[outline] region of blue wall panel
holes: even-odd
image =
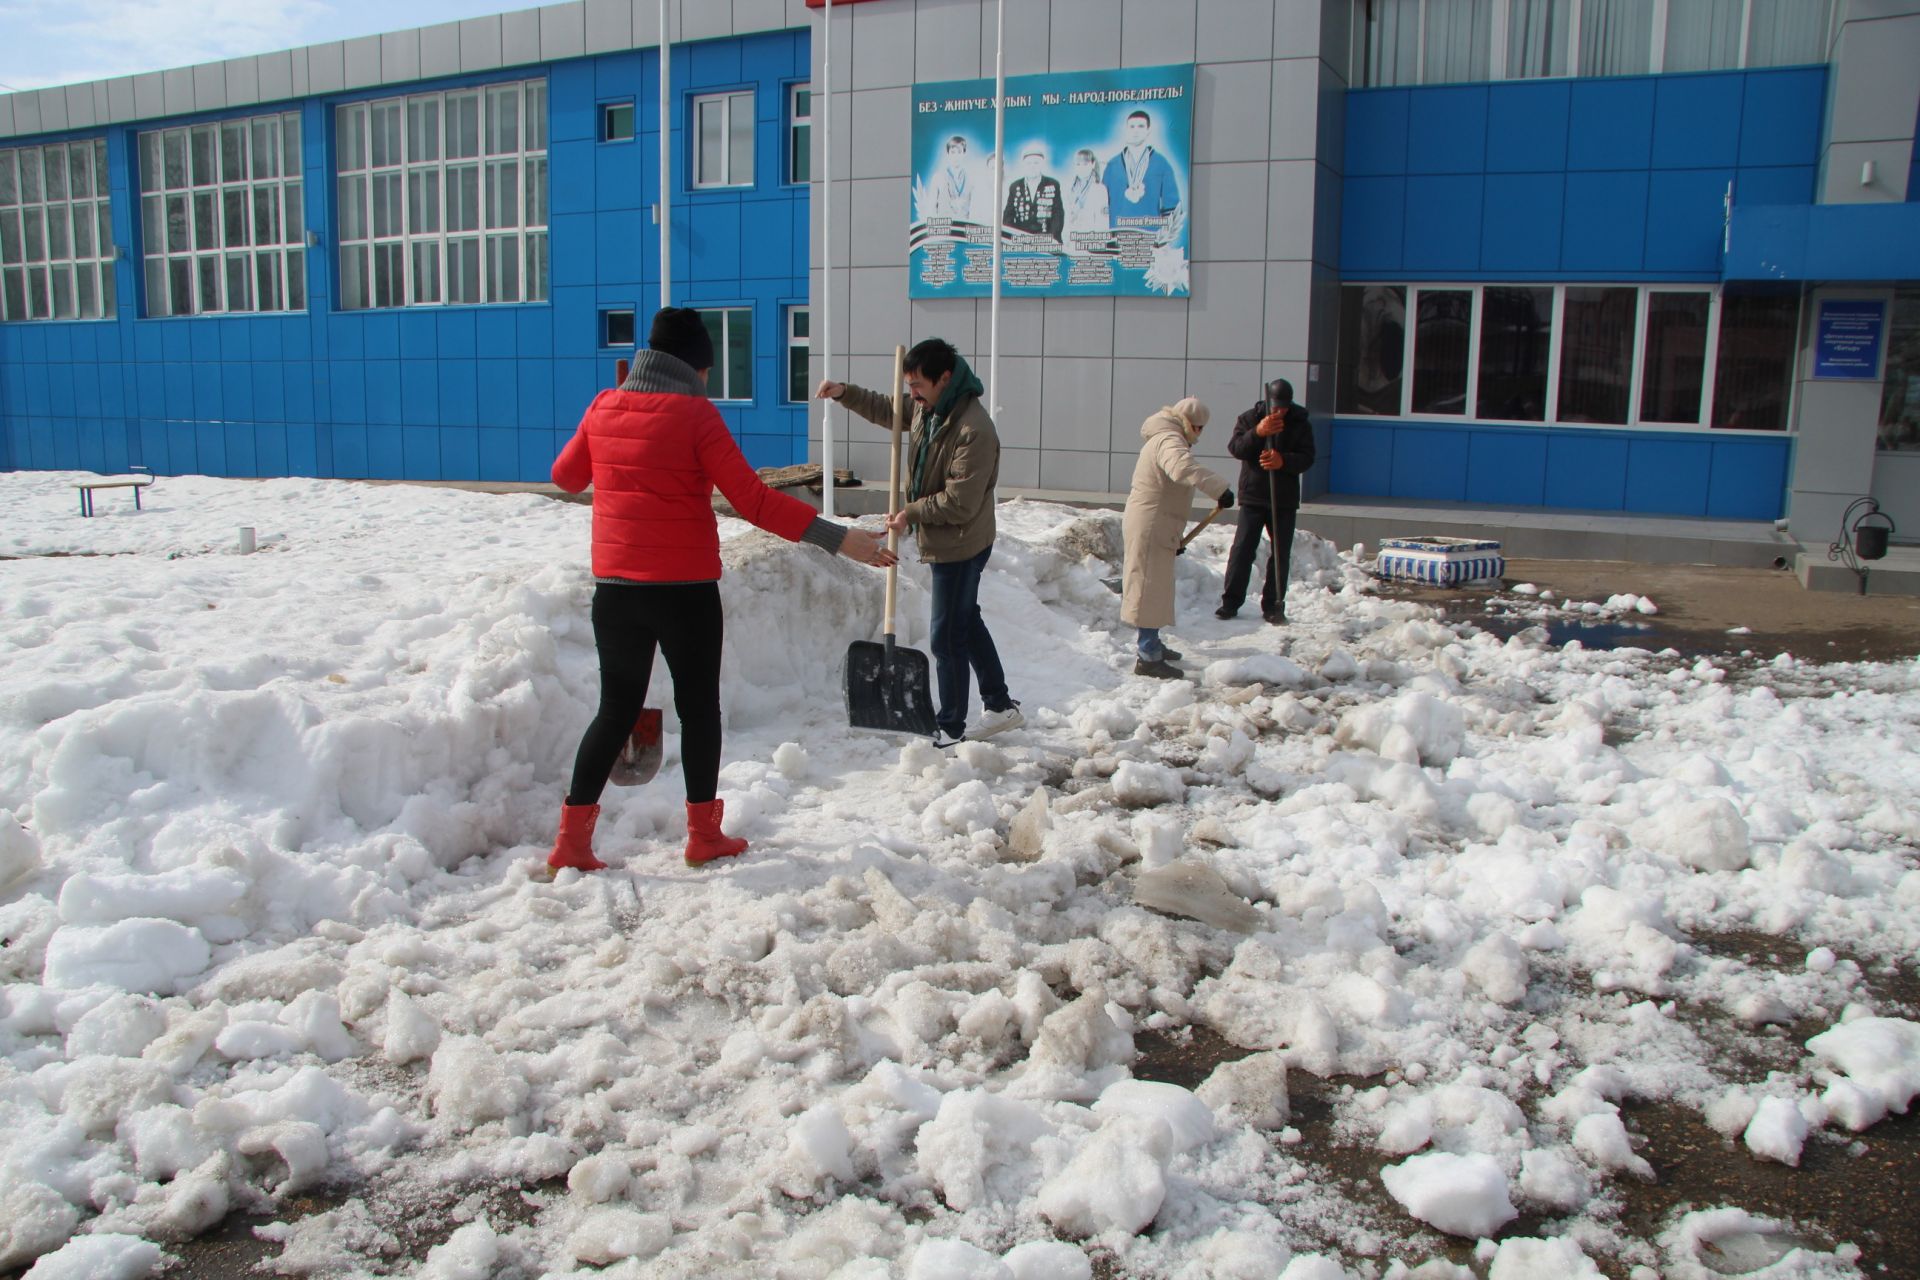
[[[1649,178],[1644,266],[1647,270],[1715,274],[1720,271],[1726,224],[1724,205],[1726,192],[1735,175],[1732,169],[1654,171]]]
[[[1392,453],[1392,492],[1395,496],[1429,500],[1460,501],[1466,498],[1470,433],[1435,426],[1417,430],[1396,430]]]
[[[1825,108],[1827,70],[1824,66],[1748,72],[1742,108],[1738,163],[1742,166],[1772,166],[1801,164],[1818,155]]]
[[[1344,184],[1342,207],[1342,266],[1346,272],[1396,272],[1402,269],[1403,241],[1406,211],[1406,179],[1402,177],[1360,178],[1349,177]]]
[[[1600,278],[1635,275],[1643,271],[1649,173],[1644,170],[1621,172],[1568,172],[1561,246],[1561,269]]]
[[[1411,91],[1403,89],[1386,89],[1349,94],[1347,101],[1345,171],[1347,177],[1400,174],[1408,172],[1408,104]]]
[[[1406,270],[1423,274],[1474,273],[1480,268],[1484,179],[1478,174],[1467,176],[1409,176],[1406,181],[1408,209],[1419,214],[1407,220],[1403,264]]]
[[[1595,433],[1588,435],[1557,431],[1549,440],[1546,482],[1546,504],[1552,506],[1602,510],[1618,510],[1624,507],[1628,440],[1616,435]]]
[[[1515,506],[1535,506],[1544,504],[1547,439],[1541,432],[1483,429],[1470,432],[1465,500],[1471,502]]]
[[[1568,168],[1578,170],[1610,170],[1643,169],[1651,166],[1655,84],[1652,76],[1575,81],[1571,93]]]
[[[1348,420],[1337,420],[1334,425],[1330,484],[1333,492],[1360,495],[1385,495],[1392,492],[1394,426],[1365,424]]]
[[[1805,205],[1812,203],[1817,170],[1813,165],[1797,166],[1744,168],[1738,171],[1734,197],[1736,206]]]
[[[1656,82],[1656,97],[1652,143],[1652,166],[1657,169],[1733,168],[1739,161],[1740,123],[1745,84],[1742,77],[1711,73],[1659,77]]]
[[[1408,123],[1407,172],[1412,173],[1443,174],[1467,174],[1485,171],[1487,155],[1488,90],[1485,86],[1436,87],[1419,95],[1418,110],[1411,113]]]
[[[1782,511],[1782,496],[1786,483],[1793,441],[1784,437],[1774,441],[1717,440],[1708,492],[1708,515],[1721,518],[1764,520],[1778,518]]]
[[[1681,440],[1670,438],[1630,439],[1623,505],[1627,510],[1697,516],[1705,515],[1713,449],[1711,440]]]

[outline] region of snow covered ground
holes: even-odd
[[[587,612],[587,508],[537,498],[301,480],[161,479],[141,514],[107,497],[92,521],[74,514],[70,475],[0,474],[0,571],[0,1262],[35,1277],[138,1277],[229,1213],[347,1182],[338,1208],[273,1226],[282,1274],[736,1276],[1037,1280],[1111,1273],[1197,1280],[1584,1276],[1709,1277],[1737,1256],[1768,1279],[1861,1275],[1846,1242],[1809,1243],[1736,1205],[1702,1205],[1644,1238],[1620,1226],[1621,1188],[1651,1171],[1622,1105],[1655,1098],[1699,1111],[1739,1159],[1796,1162],[1807,1143],[1851,1140],[1920,1092],[1920,1026],[1873,1002],[1874,974],[1920,952],[1920,663],[1815,669],[1786,656],[1746,674],[1642,650],[1548,649],[1537,629],[1505,641],[1373,592],[1358,566],[1302,534],[1285,630],[1211,618],[1229,530],[1209,530],[1178,566],[1186,683],[1137,679],[1117,610],[1118,515],[1010,503],[981,597],[1029,726],[949,753],[846,730],[838,665],[848,643],[878,631],[881,575],[727,522],[724,798],[748,857],[704,872],[685,869],[677,755],[648,788],[609,791],[597,845],[615,871],[537,875],[597,682]],[[1334,1131],[1386,1162],[1374,1208],[1320,1179],[1287,1097],[1311,1077],[1336,1078]],[[1133,1078],[1137,1038],[1197,1025],[1249,1050],[1192,1091]],[[525,1189],[508,1214],[473,1195],[423,1261],[403,1258],[394,1188]],[[1824,1027],[1758,1075],[1697,1031],[1701,1009],[1762,1042],[1788,1024]],[[1774,935],[1807,955],[1799,969],[1751,967],[1704,943],[1729,930]],[[924,569],[903,573],[904,642],[925,649]],[[1516,606],[1643,616],[1657,601],[1541,602]],[[235,552],[237,526],[259,529],[256,554]],[[1442,1233],[1487,1243],[1442,1257]]]

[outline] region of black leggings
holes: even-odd
[[[645,703],[656,647],[663,653],[672,679],[676,712],[681,724],[682,766],[688,803],[705,803],[715,798],[721,747],[721,716],[718,692],[724,621],[717,582],[653,586],[598,584],[593,600],[592,619],[601,672],[599,707],[578,748],[567,804],[597,804],[610,773]]]

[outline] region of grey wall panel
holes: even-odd
[[[1262,259],[1268,252],[1268,227],[1277,232],[1290,215],[1297,218],[1300,212],[1290,206],[1269,208],[1269,165],[1263,161],[1231,164],[1199,164],[1191,169],[1193,222],[1190,255],[1196,261],[1242,261]],[[1310,217],[1310,190],[1304,207]]]
[[[851,68],[853,89],[863,89],[909,85],[914,67],[914,12],[912,6],[888,4],[852,6]],[[836,59],[845,50],[836,48]]]
[[[918,0],[914,33],[914,72],[916,81],[925,82],[972,78],[981,74],[991,74],[991,46],[982,64],[981,7],[977,0]]]
[[[1317,132],[1316,156],[1322,164],[1330,166],[1335,173],[1344,173],[1344,122],[1347,85],[1345,81],[1323,62],[1319,69],[1319,85],[1316,126]]]
[[[1312,258],[1318,264],[1332,270],[1338,268],[1343,202],[1343,186],[1336,171],[1324,164],[1314,164],[1314,208]]]
[[[733,0],[733,33],[746,34],[784,29],[789,25],[785,0]]]
[[[1239,263],[1195,263],[1192,268],[1192,297],[1189,304],[1189,350],[1194,354],[1216,359],[1257,359],[1261,354],[1261,333],[1265,300],[1266,266],[1261,262]]]
[[[1273,45],[1276,4],[1271,0],[1197,0],[1195,60],[1202,62],[1267,60]]]
[[[1258,200],[1266,205],[1265,236],[1260,256],[1278,260],[1311,258],[1316,236],[1317,165],[1310,160],[1274,162],[1261,166],[1265,186]]]
[[[1315,159],[1320,139],[1319,115],[1322,102],[1322,62],[1304,59],[1292,59],[1273,64],[1273,87],[1271,103],[1269,159]]]
[[[63,90],[43,90],[30,91],[27,96],[32,102],[38,129],[44,131],[62,130],[67,127],[65,96]]]
[[[1042,402],[1042,359],[1036,356],[1009,355],[1004,344],[999,364],[1000,389],[988,388],[989,402],[1001,407],[995,415],[996,428],[1003,447],[1040,448]],[[965,353],[984,381],[988,375],[988,357],[984,346],[976,353]]]
[[[0,136],[12,137],[16,136],[13,99],[16,95],[0,95]]]
[[[420,51],[421,73],[423,79],[458,75],[461,69],[460,50],[460,23],[450,22],[420,29]]]
[[[1194,396],[1207,403],[1216,414],[1235,415],[1259,400],[1263,384],[1263,367],[1261,362],[1213,359],[1188,360],[1185,382],[1185,394]],[[1209,451],[1215,447],[1215,441],[1208,440]],[[1231,427],[1231,420],[1222,425]]]
[[[133,76],[134,109],[133,114],[135,118],[150,118],[164,115],[166,111],[164,80],[162,73],[155,72]]]
[[[733,33],[732,0],[679,0],[680,10],[674,31],[675,40],[696,40],[718,38]]]
[[[1015,489],[1036,489],[1040,487],[1039,474],[1040,451],[1035,448],[1008,447],[1002,442],[998,487],[1001,493]]]
[[[1920,15],[1920,0],[1840,0],[1843,5],[1843,17],[1848,20],[1868,20],[1879,18],[1913,15]]]
[[[1053,449],[1041,449],[1038,488],[1045,490],[1059,490],[1102,493],[1109,479],[1109,454],[1105,452],[1072,452]]]
[[[1048,356],[1092,356],[1110,364],[1114,345],[1115,299],[1110,297],[1049,298],[1043,301],[1043,353]]]
[[[815,378],[830,376],[836,380],[845,380],[847,376],[849,298],[850,280],[848,272],[836,265],[832,295],[830,345],[833,359],[830,367],[823,363],[821,354],[829,340],[828,319],[822,308],[822,301],[827,295],[822,272],[817,266],[810,274],[808,295],[813,304],[812,326],[814,347],[810,358]],[[817,233],[812,243],[818,244]]]
[[[1140,429],[1147,417],[1162,406],[1169,405],[1186,395],[1186,363],[1184,359],[1131,359],[1111,364],[1112,402],[1107,446],[1124,469],[1123,475],[1131,473],[1133,461],[1142,445]],[[1211,435],[1220,425],[1221,406],[1210,405],[1214,418],[1204,434]]]
[[[657,48],[660,42],[660,12],[657,0],[632,0],[631,24],[634,47]],[[669,5],[669,18],[676,41],[682,38],[680,22]]]
[[[1313,263],[1303,262],[1271,262],[1267,264],[1264,304],[1263,339],[1259,353],[1266,359],[1304,361],[1308,359],[1312,317],[1315,301]]]
[[[1123,297],[1115,299],[1115,355],[1119,361],[1159,357],[1184,359],[1188,354],[1188,301],[1178,299]]]
[[[903,271],[908,257],[906,242],[909,194],[904,181],[890,178],[860,180],[852,183],[847,213],[852,233],[850,254],[846,261],[850,266],[900,266]]]
[[[1042,300],[1029,298],[1013,299],[1002,297],[999,321],[1000,350],[1003,358],[1008,354],[1037,355],[1043,350],[1045,312]],[[980,304],[979,323],[980,358],[984,362],[990,337],[990,305],[983,299]]]
[[[910,300],[911,344],[932,337],[942,338],[952,344],[973,362],[973,354],[981,345],[976,336],[976,305],[972,299],[954,300]]]
[[[306,51],[308,87],[297,91],[318,94],[337,93],[345,87],[345,47],[339,41],[307,47]],[[296,85],[299,72],[296,66]]]
[[[350,90],[371,87],[383,83],[382,49],[384,36],[370,36],[346,40],[343,44],[343,88]],[[417,40],[415,44],[417,74]]]
[[[135,117],[135,77],[117,77],[106,83],[109,109],[107,119],[115,123],[130,121]]]
[[[382,83],[394,85],[421,79],[421,49],[420,32],[417,28],[383,35],[380,39],[380,77]],[[352,55],[350,50],[348,59],[351,65]]]
[[[1050,15],[1048,70],[1058,72],[1109,68],[1121,65],[1121,37],[1120,6],[1113,0],[1051,0]]]
[[[891,354],[893,348],[908,333],[910,320],[907,298],[907,272],[904,266],[850,268],[854,295],[860,301],[849,318],[849,349],[856,354]]]
[[[1009,76],[1042,72],[1049,69],[1051,36],[1048,9],[1045,4],[1016,4],[1008,5],[1005,15],[1004,73]],[[994,68],[996,32],[995,7],[982,4],[980,8],[981,38],[981,74],[991,76]]]
[[[312,59],[309,50],[303,48],[289,51],[290,77],[294,96],[305,96],[316,91],[311,86],[311,71]]]
[[[1352,8],[1349,0],[1319,0],[1319,57],[1344,80],[1351,80],[1350,72],[1352,27]]]
[[[901,179],[904,187],[912,172],[909,144],[912,107],[910,90],[904,87],[858,91],[852,95],[852,117],[849,155],[850,168],[842,171],[855,178],[894,177]],[[894,238],[904,240],[904,222]]]
[[[1121,28],[1122,45],[1119,66],[1133,66],[1179,64],[1195,61],[1197,21],[1196,0],[1124,0]]]
[[[259,87],[260,60],[252,56],[230,60],[223,64],[226,81],[226,94],[229,104],[237,106],[254,104],[261,101]]]
[[[193,72],[191,67],[165,70],[161,74],[165,112],[170,115],[190,114],[195,110]]]
[[[1889,453],[1877,454],[1870,493],[1894,521],[1900,536],[1906,540],[1920,535],[1920,453]]]
[[[1920,86],[1920,16],[1847,23],[1840,36],[1829,132],[1831,142],[1878,141],[1914,137],[1916,91]]]
[[[1044,360],[1042,414],[1039,441],[1043,452],[1059,449],[1105,453],[1110,447],[1112,405],[1112,365],[1110,359],[1094,357],[1050,357]]]
[[[1839,203],[1904,202],[1913,149],[1912,139],[1834,144],[1825,153],[1821,203]],[[1874,164],[1873,181],[1862,184],[1863,164],[1869,161]]]
[[[106,124],[112,119],[108,87],[108,81],[94,81],[91,86],[94,111],[95,124]]]
[[[1269,157],[1269,121],[1271,113],[1271,83],[1268,63],[1235,63],[1198,67],[1195,77],[1193,156],[1198,161],[1262,160]]]
[[[585,0],[584,27],[585,51],[590,54],[625,50],[633,46],[632,23],[634,8],[630,0]]]
[[[222,65],[217,63],[205,63],[191,68],[195,109],[201,111],[221,110],[227,106],[225,77]]]
[[[543,61],[540,14],[534,10],[526,10],[502,14],[502,42],[503,62],[509,66],[522,66]]]
[[[97,122],[94,109],[92,84],[78,84],[64,87],[63,92],[68,128],[92,128]]]
[[[461,72],[466,73],[498,69],[502,64],[502,30],[498,15],[460,21]]]
[[[537,10],[540,24],[540,48],[542,59],[549,60],[581,56],[585,50],[585,6],[582,0],[573,0],[572,3],[545,6]]]

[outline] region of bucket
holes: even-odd
[[[254,527],[248,526],[243,526],[238,528],[238,538],[237,547],[238,553],[244,555],[253,553],[256,548],[256,531]]]

